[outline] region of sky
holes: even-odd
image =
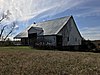
[[[78,28],[83,37],[88,40],[88,39],[91,40],[100,40],[100,0],[0,0],[0,13],[4,12],[8,10],[10,11],[11,15],[11,17],[10,15],[12,21],[16,21],[18,22],[17,27],[19,27],[19,28],[16,33],[17,34],[25,29],[26,27],[35,22],[41,22],[47,20],[58,18],[66,16],[68,16],[72,15],[74,18]]]

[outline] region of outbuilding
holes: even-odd
[[[38,23],[35,23],[30,26],[24,31],[20,33],[16,36],[14,37],[16,38],[20,38],[22,42],[23,45],[30,45],[34,47],[37,46],[41,47],[39,46],[43,46],[56,47],[54,48],[61,47],[70,47],[72,46],[77,47],[81,45],[82,43],[83,38],[82,37],[79,31],[73,18],[73,16],[68,16],[64,17],[55,19],[42,22]]]

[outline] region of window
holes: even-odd
[[[75,42],[77,42],[77,38],[75,38]]]
[[[67,41],[69,41],[69,37],[67,37]]]

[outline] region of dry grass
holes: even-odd
[[[35,50],[36,49],[33,50],[27,47],[22,47],[24,48],[18,47],[7,47],[3,48],[4,47],[0,48],[0,75],[100,75],[100,54],[98,53],[93,53],[77,52],[57,51],[51,51]]]

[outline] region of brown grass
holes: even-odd
[[[22,49],[20,48],[15,47],[11,48],[11,49],[14,49],[10,51],[10,48],[6,48],[7,49],[3,48],[3,46],[1,49],[0,47],[1,52],[0,50],[0,75],[100,75],[100,54],[98,53],[99,54],[94,53],[76,52],[58,51],[51,51],[35,50],[35,49],[33,50],[27,47],[28,48],[22,48]],[[5,50],[3,52],[3,49]],[[26,49],[28,50],[23,50]],[[16,51],[15,49],[16,48]]]

